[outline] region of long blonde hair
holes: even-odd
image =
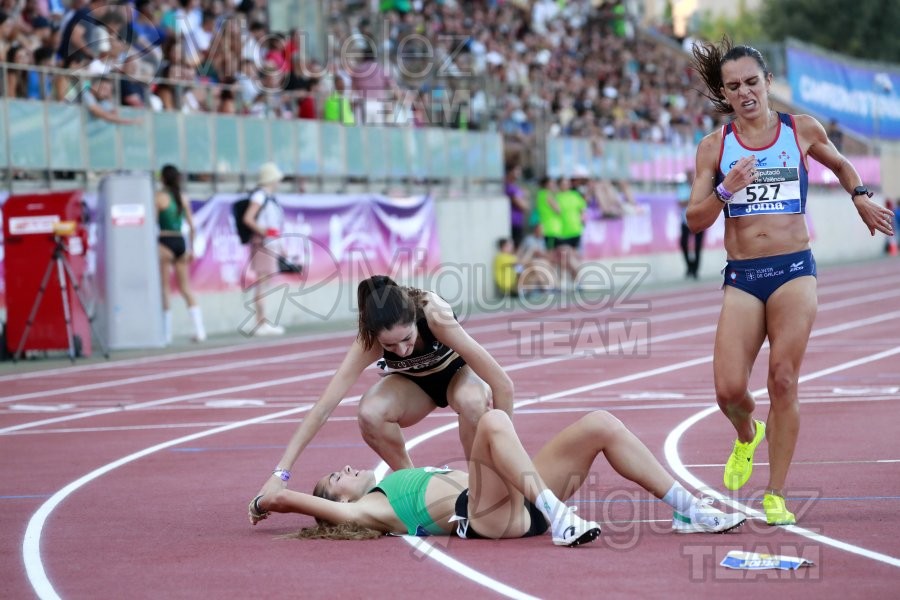
[[[282,535],[277,539],[317,539],[340,540],[367,540],[380,538],[385,534],[377,530],[362,526],[354,522],[335,524],[315,516],[317,526],[304,528],[296,532]],[[325,479],[321,479],[314,487],[312,495],[329,501],[338,502],[338,498],[328,493],[325,488]]]
[[[385,534],[377,530],[361,526],[355,523],[346,523],[337,525],[320,523],[313,527],[303,528],[296,532],[282,535],[277,539],[301,539],[305,540],[318,539],[351,541],[368,540],[382,538]]]

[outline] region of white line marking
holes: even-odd
[[[732,506],[736,509],[757,518],[764,517],[764,513],[733,500],[715,490],[691,473],[681,460],[678,450],[678,442],[687,430],[702,419],[719,411],[718,406],[713,405],[684,420],[668,435],[664,445],[664,453],[667,461],[678,477],[704,493]],[[900,568],[900,559],[819,534],[796,525],[784,526],[786,530],[851,553]],[[800,377],[799,381],[802,383],[889,357],[900,353],[900,345],[892,349],[843,363]],[[764,388],[753,392],[753,396],[768,393]]]

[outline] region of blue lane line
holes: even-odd
[[[0,500],[5,500],[28,499],[36,499],[49,498],[52,494],[30,494],[26,495],[0,495]]]

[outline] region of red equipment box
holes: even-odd
[[[82,225],[83,204],[81,191],[74,190],[62,192],[11,195],[3,206],[4,263],[7,312],[6,335],[7,348],[11,354],[17,352],[29,318],[38,299],[41,283],[49,269],[47,282],[22,351],[69,351],[69,340],[66,326],[60,278],[55,253],[58,240],[64,250],[61,254],[69,269],[64,269],[66,296],[70,310],[76,355],[89,356],[91,352],[91,337],[90,322],[76,293],[75,285],[80,286],[86,267],[87,237]],[[73,223],[76,229],[67,231],[64,225]]]

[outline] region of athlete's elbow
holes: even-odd
[[[700,233],[706,229],[708,225],[700,220],[697,216],[693,215],[687,214],[685,218],[685,222],[689,230],[694,234]]]

